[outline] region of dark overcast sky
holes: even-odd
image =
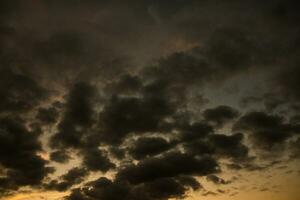
[[[300,3],[296,0],[168,0],[0,0],[0,200],[166,200],[171,199],[242,200],[299,200],[299,191],[300,125]]]

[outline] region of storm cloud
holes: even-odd
[[[229,191],[218,188],[214,192],[206,190],[201,180],[215,183],[216,187],[232,183],[221,178],[227,169],[252,172],[273,168],[276,160],[287,155],[289,162],[299,159],[300,122],[298,113],[300,109],[299,71],[299,4],[296,0],[254,1],[213,1],[176,0],[171,3],[157,0],[132,0],[127,2],[99,0],[74,1],[66,0],[44,0],[36,1],[2,0],[0,6],[0,195],[12,195],[25,189],[49,191],[70,192],[64,199],[69,200],[119,199],[132,200],[166,200],[172,198],[185,198],[191,191],[203,190],[200,195],[226,195]]]

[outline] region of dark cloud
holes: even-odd
[[[60,33],[52,35],[47,41],[41,42],[38,44],[36,44],[36,49],[37,53],[41,59],[43,59],[45,63],[54,65],[54,66],[59,63],[66,62],[75,61],[72,59],[76,59],[77,62],[87,54],[85,50],[87,39],[84,39],[84,37],[80,35],[73,32],[68,33],[66,32],[64,33]]]
[[[14,13],[15,12],[19,10],[20,6],[20,2],[21,1],[17,0],[8,1],[10,0],[5,0],[3,1],[2,1],[0,5],[1,9],[0,12],[1,13],[0,16],[1,23],[5,23],[6,22],[5,20],[9,19]]]
[[[115,166],[110,160],[104,152],[98,149],[94,148],[88,149],[90,148],[86,148],[82,150],[83,160],[83,165],[87,167],[88,169],[92,171],[96,171],[101,170],[99,171],[105,172],[115,167]]]
[[[263,170],[270,168],[272,164],[261,165],[248,154],[258,146],[257,154],[271,152],[288,144],[288,153],[294,158],[298,158],[299,150],[298,146],[299,121],[296,116],[299,110],[299,11],[299,2],[294,0],[257,1],[217,1],[173,0],[172,4],[157,0],[131,1],[127,2],[100,0],[73,1],[69,0],[49,0],[25,3],[18,0],[2,0],[0,4],[0,49],[0,160],[1,168],[0,191],[16,190],[22,186],[42,186],[60,191],[66,191],[85,180],[88,173],[111,171],[117,175],[114,180],[101,178],[72,190],[68,200],[120,199],[135,200],[166,200],[170,198],[184,198],[188,190],[202,189],[195,177],[205,176],[214,183],[223,184],[228,182],[212,174],[220,171],[220,159],[226,159],[230,163],[227,167],[232,169]],[[44,178],[52,171],[47,165],[51,162],[68,163],[71,154],[77,156],[82,161],[79,167],[50,182],[43,183]],[[39,140],[50,145],[46,148],[50,156],[49,162],[38,155],[44,153]],[[224,91],[232,85],[239,87],[234,93],[229,94]],[[233,109],[236,99],[241,99],[242,110]],[[216,195],[227,192],[219,190],[215,192],[205,191],[203,195]],[[229,127],[234,123],[233,132],[229,134],[219,133]],[[267,112],[249,112],[250,108],[261,109]]]
[[[125,149],[112,146],[112,147],[109,148],[109,152],[113,155],[112,156],[120,160],[124,158],[125,156]]]
[[[0,188],[16,189],[21,186],[38,186],[49,173],[53,171],[53,169],[46,166],[48,163],[37,154],[42,151],[41,145],[38,139],[38,134],[29,130],[24,126],[23,121],[17,118],[12,119],[10,118],[1,118],[0,123],[0,141],[1,145],[0,150],[0,164],[4,167],[5,171],[4,177],[1,177],[1,184]]]
[[[261,112],[249,112],[240,118],[233,128],[236,130],[240,130],[247,131],[250,135],[256,145],[264,148],[269,149],[277,145],[282,145],[291,135],[293,131],[293,127],[289,124],[284,122],[284,118],[278,115],[274,115]]]
[[[171,152],[157,158],[153,157],[143,160],[136,165],[132,164],[120,169],[117,175],[117,179],[128,181],[133,184],[138,184],[144,182],[155,180],[159,178],[171,177],[175,176],[186,175],[196,175],[201,176],[212,173],[218,171],[218,165],[214,159],[207,157],[197,158],[191,155],[175,152]]]
[[[230,158],[234,160],[240,160],[240,161],[249,159],[248,158],[248,148],[247,146],[243,144],[243,136],[241,133],[230,135],[215,134],[211,135],[207,138],[199,140],[195,140],[189,143],[185,143],[184,146],[185,150],[190,153],[194,155],[214,155],[218,157],[223,157]]]
[[[89,133],[95,121],[95,114],[94,107],[96,95],[95,87],[83,82],[81,82],[74,85],[69,94],[67,98],[66,108],[63,119],[60,122],[58,126],[58,131],[51,139],[50,145],[53,147],[64,151],[60,151],[60,155],[56,155],[56,158],[59,158],[58,162],[59,161],[65,161],[64,157],[62,160],[60,156],[66,154],[65,148],[72,148],[78,150],[78,154],[83,155],[83,164],[88,170],[95,171],[99,170],[105,172],[112,168],[115,166],[110,160],[104,152],[98,149],[99,143],[100,143],[97,138],[93,139],[90,137],[97,137],[94,135]]]
[[[149,156],[153,156],[163,152],[171,148],[172,146],[172,144],[165,140],[165,139],[157,137],[140,137],[142,138],[138,138],[130,148],[129,151],[130,155],[135,159],[142,159]]]
[[[258,47],[255,46],[256,44],[250,34],[241,30],[237,30],[233,28],[226,28],[215,31],[209,41],[207,51],[208,57],[212,59],[212,62],[214,62],[218,65],[220,69],[225,71],[234,72],[242,70],[252,65],[257,62],[255,57],[259,56]]]
[[[149,0],[144,3],[148,6],[150,10],[150,13],[157,21],[158,19],[163,20],[168,19],[188,6],[190,6],[197,1],[191,0],[183,1],[179,0],[175,0],[172,5],[170,5],[165,2],[158,1],[154,0]]]
[[[36,118],[43,123],[48,124],[54,123],[56,122],[59,115],[58,110],[54,107],[49,107],[47,108],[39,108],[38,111]]]
[[[177,177],[177,180],[182,184],[190,187],[194,190],[197,190],[202,189],[202,185],[198,182],[196,178],[189,176],[179,176],[181,177]]]
[[[73,190],[73,191],[69,197],[66,198],[69,200],[82,200],[97,199],[101,199],[114,200],[122,198],[125,199],[129,192],[129,187],[125,184],[112,182],[112,181],[108,179],[103,177],[104,178],[99,178],[98,180],[91,182],[88,183],[86,188],[78,189]],[[92,189],[87,189],[90,187]]]
[[[179,87],[186,87],[189,85],[197,83],[201,83],[205,80],[209,79],[210,75],[214,73],[213,71],[205,60],[201,58],[201,55],[193,55],[192,52],[178,52],[180,53],[175,53],[167,57],[160,60],[156,66],[153,66],[145,70],[145,74],[150,77],[158,81],[162,80],[167,83],[172,87],[173,85]]]
[[[130,133],[136,133],[151,132],[159,131],[161,125],[159,124],[163,123],[164,118],[173,113],[173,109],[167,100],[159,96],[154,97],[145,98],[127,97],[113,97],[109,102],[104,108],[102,112],[99,114],[100,118],[101,136],[102,141],[109,143],[119,143]]]
[[[69,156],[67,152],[62,150],[57,150],[59,151],[55,151],[50,154],[50,160],[60,163],[67,163],[71,157]]]
[[[134,76],[127,74],[125,75],[124,75],[118,80],[109,84],[107,84],[104,90],[106,93],[111,94],[127,94],[136,95],[140,93],[142,89],[143,85],[141,84],[143,84],[139,76]]]
[[[0,85],[1,83],[0,92],[0,96],[2,97],[0,101],[0,112],[20,112],[27,111],[38,105],[40,102],[46,98],[48,93],[47,90],[41,87],[38,82],[27,76],[20,73],[14,72],[9,69],[0,69]]]
[[[92,125],[93,121],[93,98],[95,94],[94,88],[88,84],[83,82],[81,83],[76,83],[71,90],[67,98],[67,101],[64,116],[60,122],[58,126],[58,131],[51,139],[51,147],[61,147],[63,148],[68,147],[76,147],[80,146],[82,142],[82,138],[84,129],[88,128]]]
[[[218,106],[218,107],[205,110],[203,113],[204,119],[209,122],[213,123],[214,125],[221,126],[225,123],[230,121],[238,117],[238,111],[228,106]]]
[[[282,20],[285,22],[292,23],[290,24],[298,23],[297,19],[298,20],[300,16],[298,12],[296,11],[300,6],[299,2],[298,2],[294,0],[290,0],[286,1],[279,1],[274,8],[272,14],[280,20]]]
[[[190,153],[188,154],[199,155],[211,155],[215,153],[215,147],[210,143],[208,141],[196,140],[197,141],[192,141],[188,143],[185,143],[183,146],[186,152]]]
[[[156,180],[155,180],[146,184],[145,187],[145,188],[153,200],[154,199],[162,199],[173,198],[177,197],[177,198],[181,197],[182,198],[185,193],[187,189],[187,188],[184,187],[184,185],[174,179],[170,178],[164,178]]]
[[[212,126],[206,123],[202,122],[197,122],[190,124],[184,123],[179,125],[179,130],[181,130],[181,137],[180,139],[184,141],[194,141],[200,138],[204,138],[208,135],[214,132],[214,130]]]
[[[211,136],[211,141],[212,143],[215,147],[216,153],[222,156],[225,156],[230,157],[236,159],[247,159],[248,157],[248,147],[243,144],[242,141],[244,136],[240,133],[237,133],[229,136],[225,135],[217,134]]]
[[[289,122],[292,124],[299,124],[300,122],[300,115],[296,114],[296,115],[291,116]]]
[[[144,199],[149,200],[165,200],[171,198],[180,198],[184,197],[185,192],[190,188],[196,190],[200,188],[200,184],[194,179],[190,177],[177,178],[164,178],[152,181],[147,183],[134,186],[124,182],[112,181],[106,178],[102,177],[95,181],[90,182],[86,184],[83,188],[73,190],[70,196],[65,199],[72,200],[82,200],[99,199],[116,200],[121,198],[127,200],[131,199],[136,200],[140,200]]]

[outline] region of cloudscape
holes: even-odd
[[[300,200],[300,194],[300,1],[294,0],[137,0],[0,0],[0,200],[175,200]]]

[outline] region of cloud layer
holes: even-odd
[[[261,170],[273,166],[276,159],[286,157],[291,160],[299,158],[300,123],[299,116],[300,105],[299,80],[299,4],[296,0],[256,1],[212,1],[176,0],[171,4],[157,0],[130,1],[126,3],[120,1],[90,0],[84,1],[54,0],[27,1],[5,0],[0,3],[0,132],[0,195],[14,194],[26,186],[32,189],[70,192],[66,200],[122,199],[139,200],[166,200],[170,198],[184,198],[192,191],[204,191],[202,195],[211,194],[199,180],[204,177],[206,181],[219,185],[230,185],[231,180],[227,181],[218,176],[228,168],[236,170]],[[61,171],[54,166],[67,165],[75,157],[79,164],[60,176],[53,176],[55,171]],[[91,179],[90,173],[98,177]],[[266,164],[259,162],[263,158]],[[219,189],[220,194],[227,193]]]

